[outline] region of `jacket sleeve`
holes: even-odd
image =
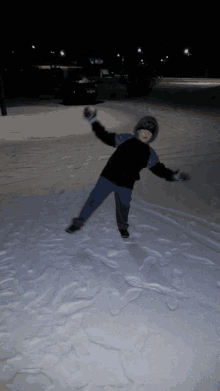
[[[173,182],[176,181],[174,177],[174,171],[168,168],[166,168],[164,164],[160,162],[158,162],[153,166],[148,169],[152,172],[152,173],[161,178],[163,178],[167,181],[169,182]]]
[[[101,125],[99,121],[95,120],[92,124],[91,123],[93,131],[98,138],[106,144],[113,147],[116,147],[116,144],[115,139],[116,133],[110,133],[106,130],[104,126]]]
[[[177,180],[174,177],[174,175],[175,171],[165,167],[165,165],[160,162],[157,154],[151,146],[150,148],[150,157],[148,162],[148,166],[147,166],[150,171],[157,176],[166,180],[167,181],[172,182]]]

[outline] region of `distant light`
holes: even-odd
[[[117,57],[120,57],[120,54],[117,54]]]
[[[188,55],[188,56],[192,54],[189,53],[189,49],[188,48],[184,50],[184,53]]]
[[[32,48],[34,48],[36,47],[32,45]]]

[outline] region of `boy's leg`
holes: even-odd
[[[73,225],[74,225],[79,228],[84,225],[86,221],[90,216],[101,204],[114,189],[114,185],[111,182],[104,178],[100,176],[97,183],[95,187],[90,194],[89,197],[81,210],[81,211],[78,217],[73,219]]]
[[[132,194],[132,190],[127,188],[119,187],[118,187],[116,192],[115,193],[116,211],[116,215],[117,223],[119,230],[125,230],[129,227],[128,220],[128,216],[130,207],[130,203]]]

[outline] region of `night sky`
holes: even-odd
[[[49,52],[63,50],[74,55],[91,56],[98,57],[105,56],[110,57],[122,52],[131,58],[135,57],[139,45],[147,55],[148,62],[155,61],[165,57],[182,59],[184,48],[188,48],[194,57],[211,64],[218,62],[219,55],[218,22],[214,21],[217,16],[209,15],[209,9],[196,10],[188,9],[177,5],[175,14],[171,10],[156,3],[153,9],[147,7],[139,6],[135,2],[130,6],[126,5],[119,9],[119,5],[115,6],[111,3],[90,3],[72,3],[61,2],[48,8],[44,5],[38,6],[35,2],[28,10],[19,4],[13,8],[13,12],[5,11],[3,18],[7,26],[1,37],[1,64],[10,57],[12,49],[22,58],[29,57],[32,50],[31,45],[35,46],[39,56],[44,56]]]

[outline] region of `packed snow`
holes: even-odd
[[[219,364],[220,286],[220,201],[219,180],[220,110],[178,105],[166,92],[156,92],[149,97],[102,102],[90,107],[97,109],[97,119],[110,131],[120,133],[132,133],[135,125],[142,116],[151,115],[157,119],[160,129],[158,138],[151,144],[166,167],[190,173],[191,181],[186,183],[170,183],[157,177],[146,169],[141,172],[141,180],[137,182],[133,191],[128,223],[129,239],[122,239],[116,224],[114,193],[110,195],[93,214],[80,231],[72,235],[65,232],[73,217],[77,216],[95,185],[104,166],[115,149],[104,144],[97,138],[83,116],[85,106],[65,107],[55,102],[7,107],[8,115],[0,118],[1,135],[0,146],[1,223],[0,228],[0,390],[54,391],[69,390],[97,391],[122,390],[129,391],[218,390],[220,377]]]

